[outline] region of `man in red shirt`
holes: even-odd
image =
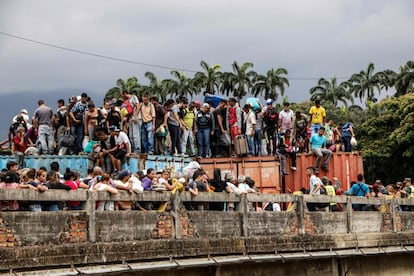
[[[17,128],[17,134],[13,137],[14,149],[16,155],[16,159],[21,170],[24,166],[24,153],[26,150],[28,146],[28,142],[26,137],[25,136],[25,129],[22,125]]]

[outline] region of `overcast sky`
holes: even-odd
[[[287,69],[291,86],[285,92],[291,101],[309,99],[309,88],[315,85],[320,77],[348,78],[354,73],[367,68],[368,63],[374,62],[376,71],[387,69],[398,71],[399,66],[414,58],[414,2],[410,0],[377,1],[339,0],[239,1],[215,0],[203,1],[192,0],[156,1],[102,1],[73,1],[40,0],[34,1],[0,0],[0,32],[83,51],[137,62],[191,70],[201,70],[200,61],[204,60],[211,65],[220,64],[225,71],[231,71],[232,62],[253,62],[255,72],[265,74],[268,69],[282,67]],[[150,71],[156,74],[159,79],[168,78],[171,70],[114,61],[53,48],[14,38],[0,34],[0,94],[13,94],[30,91],[34,93],[68,91],[79,94],[84,90],[92,95],[103,94],[114,85],[117,79],[135,76],[143,83],[147,83],[143,73]]]

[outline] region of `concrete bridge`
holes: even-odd
[[[141,272],[151,276],[166,270],[169,275],[183,274],[183,269],[189,273],[211,275],[264,275],[388,275],[392,273],[398,275],[413,275],[411,260],[414,249],[414,211],[396,212],[396,205],[414,205],[414,200],[406,199],[365,198],[340,196],[307,196],[287,194],[249,194],[240,196],[224,193],[202,193],[195,197],[187,193],[147,192],[131,195],[125,192],[112,196],[103,192],[49,190],[43,193],[30,190],[0,190],[0,200],[51,201],[80,201],[84,203],[84,210],[78,211],[43,212],[0,212],[0,272],[27,275],[31,273],[56,275],[98,274],[111,273],[118,275]],[[96,200],[124,200],[160,202],[168,202],[169,207],[166,212],[150,211],[95,211]],[[234,202],[237,211],[226,212],[214,211],[187,211],[183,206],[183,202],[191,202],[196,205],[204,206],[208,202]],[[307,202],[337,202],[343,204],[344,212],[308,212],[305,207]],[[289,210],[279,212],[255,211],[257,202],[279,202]],[[375,205],[384,205],[383,211],[357,212],[352,211],[352,203]]]

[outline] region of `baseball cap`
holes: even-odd
[[[131,171],[126,169],[127,170],[123,170],[119,172],[119,178],[121,181],[124,177],[128,176],[131,176],[132,172],[131,174]]]
[[[111,125],[108,129],[111,131],[120,132],[120,130],[117,126],[113,125]]]
[[[266,104],[272,104],[273,102],[273,100],[271,99],[267,99],[266,102]]]
[[[204,108],[209,108],[210,107],[208,103],[205,103],[201,106]]]
[[[28,114],[28,111],[26,109],[22,109],[21,108],[20,113],[23,113]]]

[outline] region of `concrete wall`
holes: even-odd
[[[354,200],[357,203],[377,204],[376,199],[338,197],[334,199],[324,196],[316,197],[285,195],[253,194],[240,197],[223,193],[207,193],[194,197],[186,193],[178,194],[151,192],[131,195],[125,192],[112,196],[106,193],[51,191],[43,193],[27,190],[0,190],[0,200],[10,199],[42,201],[79,200],[84,202],[87,209],[80,211],[42,212],[0,212],[0,270],[7,270],[11,267],[15,268],[78,264],[117,262],[125,260],[151,260],[160,258],[239,254],[267,254],[273,252],[296,252],[356,248],[378,248],[403,245],[408,246],[414,245],[414,233],[413,229],[414,212],[396,212],[393,207],[394,201],[382,202],[390,205],[387,212],[353,212],[351,207]],[[123,200],[169,202],[166,212],[148,211],[95,211],[96,200]],[[184,209],[183,202],[190,202],[197,204],[204,202],[233,202],[238,210],[231,212],[207,211],[188,211]],[[330,202],[334,200],[346,205],[343,212],[306,212],[306,202]],[[293,203],[291,211],[273,212],[258,212],[248,210],[254,202],[270,202]]]

